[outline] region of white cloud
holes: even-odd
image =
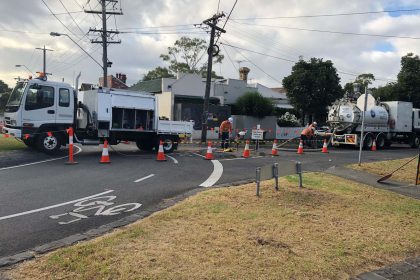
[[[253,24],[347,32],[419,37],[420,14],[410,14],[394,17],[384,14],[376,14],[353,16],[244,21],[252,25],[237,24],[233,19],[245,18],[307,15],[355,12],[402,8],[416,5],[418,1],[410,0],[394,1],[388,0],[356,1],[346,2],[331,0],[318,1],[308,0],[288,0],[282,1],[264,0],[262,1],[239,1],[226,28],[227,32],[221,37],[233,45],[270,55],[296,61],[301,54],[306,59],[317,57],[332,60],[339,70],[343,84],[355,78],[347,73],[359,74],[369,72],[378,77],[395,79],[400,67],[400,58],[410,51],[420,55],[420,46],[417,40],[346,35],[323,33],[268,27],[258,27]],[[15,75],[27,74],[21,69],[15,69],[14,64],[25,64],[33,71],[40,71],[42,59],[41,52],[32,49],[45,45],[56,51],[48,54],[47,70],[53,73],[53,79],[71,81],[75,73],[82,71],[82,80],[86,82],[97,82],[102,70],[67,38],[63,37],[52,38],[48,34],[52,31],[67,33],[76,40],[81,36],[81,32],[68,15],[57,15],[66,27],[53,17],[41,1],[14,0],[2,3],[0,11],[0,30],[21,30],[45,34],[28,34],[0,32],[0,55],[2,59],[0,66],[0,78],[13,85]],[[199,23],[212,16],[216,11],[219,0],[203,1],[183,0],[130,1],[122,0],[122,7],[124,15],[116,17],[118,28],[127,28],[154,26],[162,26]],[[159,57],[176,39],[185,34],[157,34],[153,35],[121,34],[122,44],[109,46],[109,59],[114,63],[109,73],[126,72],[130,84],[136,82],[143,74],[157,66],[165,65]],[[240,63],[252,69],[249,77],[269,86],[281,86],[278,82],[291,71],[292,63],[240,50],[239,52],[227,47],[232,63],[226,54],[223,64],[214,66],[214,70],[221,73],[226,77],[237,78],[237,60],[245,60],[238,52],[246,56],[250,61]],[[73,18],[85,32],[91,27],[100,28],[98,17],[90,14],[74,13]],[[88,50],[97,61],[102,62],[102,51],[100,45],[91,45],[86,37],[79,43],[84,49]],[[56,13],[64,13],[64,9],[58,1],[45,0],[48,6]],[[85,5],[86,1],[62,1],[70,11],[81,11],[76,2]],[[221,0],[220,10],[229,12],[235,0]],[[379,44],[388,43],[393,49],[383,51],[376,49]],[[276,82],[254,66],[250,60],[277,80]],[[96,1],[92,0],[86,9],[96,9]],[[150,31],[175,30],[173,27],[163,29],[146,29]],[[113,17],[108,21],[110,28],[115,28]],[[208,38],[208,34],[192,34],[201,38]],[[199,32],[199,28],[182,31]],[[387,81],[378,81],[377,84],[385,84]]]

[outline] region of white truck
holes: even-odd
[[[367,109],[365,113],[363,147],[367,149],[371,148],[375,139],[377,148],[382,148],[389,146],[393,143],[406,143],[413,147],[419,147],[420,141],[420,109],[415,109],[411,102],[396,101],[378,102],[373,96],[368,94]],[[328,115],[328,119],[332,132],[332,144],[336,146],[343,145],[348,145],[359,146],[361,142],[360,138],[365,95],[363,94],[357,99],[357,103],[353,103],[348,99],[343,99],[338,101],[331,106]]]
[[[84,145],[97,145],[103,142],[106,137],[112,146],[123,141],[135,141],[140,150],[151,150],[156,148],[161,140],[164,142],[164,152],[169,153],[176,149],[181,135],[188,137],[192,132],[193,122],[184,122],[163,120],[159,120],[157,98],[149,93],[107,88],[102,88],[79,92],[66,83],[48,81],[44,78],[39,78],[19,81],[12,92],[5,109],[3,133],[9,134],[22,140],[27,146],[35,148],[47,153],[54,153],[68,143],[68,137],[65,130],[73,126],[75,142]]]

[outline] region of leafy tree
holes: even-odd
[[[235,104],[235,107],[238,113],[244,115],[252,116],[260,118],[271,115],[274,110],[274,106],[272,100],[268,98],[263,97],[260,93],[256,92],[246,92],[245,94],[238,98]]]
[[[168,68],[164,67],[156,67],[156,68],[150,71],[143,77],[143,81],[154,80],[154,79],[163,78],[174,78],[175,76],[171,73],[169,72]]]
[[[359,91],[362,95],[365,91],[366,86],[370,85],[375,79],[374,75],[370,73],[363,73],[356,77],[355,81],[353,82],[347,83],[344,87],[344,91],[347,95],[347,96],[352,98],[356,98],[359,97],[355,95],[354,89],[354,85],[355,83],[359,84]]]
[[[372,94],[376,99],[380,99],[382,101],[392,101],[399,100],[399,95],[400,91],[398,83],[394,82],[393,83],[389,83],[385,86],[379,87],[378,88],[373,90]]]
[[[184,73],[196,73],[201,74],[204,78],[207,68],[207,62],[200,63],[202,59],[207,57],[206,55],[202,56],[203,52],[206,52],[207,48],[208,48],[207,43],[205,40],[197,38],[190,38],[185,36],[175,41],[175,42],[173,47],[168,47],[168,51],[167,54],[161,54],[160,56],[164,61],[169,63],[169,72],[173,75],[179,72]],[[221,63],[225,57],[222,54],[219,54],[214,57],[214,63]],[[212,77],[219,78],[216,74],[213,70],[212,73]]]
[[[401,58],[401,69],[397,77],[399,91],[398,101],[409,101],[413,102],[413,106],[417,108],[420,106],[420,57],[411,53],[409,53]]]
[[[0,81],[0,111],[4,111],[4,109],[10,95],[11,88],[9,88],[9,86],[1,80]]]
[[[308,62],[302,59],[293,66],[291,74],[283,79],[283,86],[287,91],[287,95],[292,105],[302,113],[302,116],[309,115],[319,118],[327,113],[327,107],[331,105],[334,101],[342,97],[344,93],[340,83],[340,79],[335,68],[330,60],[324,61],[318,58],[311,58]]]

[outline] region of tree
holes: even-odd
[[[283,86],[287,91],[287,95],[292,105],[302,113],[303,121],[306,114],[319,118],[327,113],[327,107],[331,105],[334,101],[342,97],[344,93],[340,83],[340,79],[335,68],[330,60],[324,61],[318,58],[311,58],[309,62],[302,59],[293,66],[291,74],[283,79]]]
[[[271,115],[274,110],[274,106],[272,100],[268,98],[263,97],[259,92],[246,92],[245,94],[238,98],[234,106],[239,114],[243,115],[252,116],[260,118]]]
[[[399,100],[399,92],[400,92],[399,88],[398,83],[394,82],[393,83],[389,83],[385,86],[379,87],[378,88],[373,90],[372,94],[376,99],[380,99],[382,101],[388,101]]]
[[[208,57],[202,54],[207,51],[207,43],[205,40],[197,38],[190,38],[185,36],[175,41],[175,42],[173,47],[168,47],[168,51],[167,54],[161,54],[160,56],[164,61],[169,63],[169,72],[173,75],[179,72],[182,73],[196,73],[201,74],[204,78],[207,67],[207,63],[200,63],[203,58],[207,58]],[[214,56],[214,63],[221,63],[225,57],[221,54],[217,54],[219,55]],[[213,70],[212,77],[219,78],[223,78],[218,76]]]
[[[163,78],[174,78],[175,76],[171,73],[169,72],[168,68],[164,67],[156,67],[156,68],[150,71],[143,77],[143,81],[154,80],[154,79]]]
[[[9,88],[9,86],[1,80],[0,81],[0,111],[4,111],[4,109],[10,95],[11,88]]]
[[[412,53],[409,53],[401,58],[401,69],[397,77],[397,82],[399,90],[398,99],[400,101],[409,101],[413,102],[413,106],[417,108],[420,106],[420,58]]]
[[[344,88],[344,92],[348,95],[347,96],[351,98],[356,98],[359,96],[356,96],[354,90],[354,86],[356,83],[359,84],[359,91],[362,95],[365,91],[366,86],[370,85],[375,79],[374,75],[370,73],[364,73],[357,76],[354,82],[350,82],[345,84]]]

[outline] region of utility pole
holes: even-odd
[[[225,30],[217,26],[218,20],[225,16],[223,12],[219,14],[216,14],[212,17],[203,21],[203,23],[211,27],[209,48],[207,49],[208,55],[208,61],[207,70],[206,85],[203,108],[202,125],[201,143],[205,143],[207,139],[207,125],[209,109],[209,101],[211,85],[212,65],[213,60],[213,56],[217,55],[219,51],[218,46],[214,44],[214,39],[216,34],[216,30],[222,33],[226,32]]]
[[[102,29],[90,28],[88,32],[96,33],[100,33],[101,40],[96,39],[92,40],[91,39],[91,43],[97,43],[102,44],[103,50],[103,55],[102,60],[103,64],[102,69],[103,67],[103,87],[108,87],[107,78],[107,68],[112,66],[112,62],[108,62],[107,49],[108,44],[120,44],[122,40],[112,40],[112,38],[108,38],[110,34],[119,34],[119,31],[115,30],[107,30],[107,15],[122,15],[121,8],[119,12],[115,11],[115,7],[119,0],[97,0],[100,2],[102,9],[99,11],[85,10],[85,13],[97,14],[101,15],[102,23]],[[110,2],[112,5],[113,10],[107,10],[107,7]]]
[[[36,50],[42,50],[43,52],[43,71],[44,75],[47,75],[46,70],[46,51],[54,51],[51,49],[46,49],[45,44],[43,48],[36,48]],[[49,72],[48,74],[50,74]]]

